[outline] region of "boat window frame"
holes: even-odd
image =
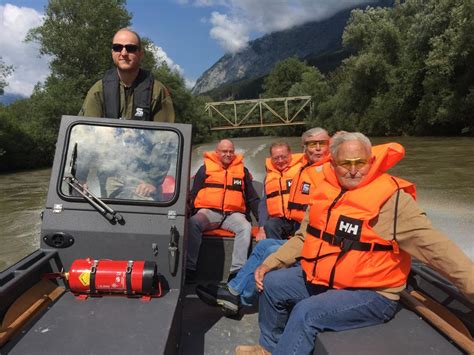
[[[167,201],[144,200],[118,199],[100,197],[101,200],[107,204],[113,205],[136,206],[163,207],[168,207],[176,204],[180,197],[183,159],[184,137],[180,130],[174,127],[162,126],[145,126],[135,124],[137,123],[145,123],[145,121],[121,120],[116,120],[119,122],[99,122],[84,120],[78,120],[72,122],[67,128],[65,134],[62,149],[61,161],[58,173],[58,177],[56,183],[56,193],[62,200],[74,203],[87,203],[83,197],[79,196],[70,196],[63,193],[62,186],[65,174],[68,168],[66,164],[70,150],[74,146],[69,144],[73,128],[78,125],[97,126],[103,127],[124,128],[138,129],[160,131],[169,131],[175,133],[178,138],[176,161],[176,167],[175,186],[173,198]]]

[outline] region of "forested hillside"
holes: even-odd
[[[159,66],[153,56],[148,52],[145,64],[170,89],[176,109],[178,122],[192,123],[194,144],[221,136],[281,135],[299,134],[309,126],[324,126],[332,132],[339,130],[358,130],[370,135],[472,135],[474,131],[474,65],[474,2],[459,0],[398,1],[393,8],[371,8],[353,11],[342,36],[343,50],[350,54],[334,71],[323,73],[310,63],[293,58],[280,62],[266,78],[260,78],[261,88],[255,88],[255,96],[271,97],[280,96],[309,95],[313,97],[314,109],[307,126],[231,131],[211,136],[209,131],[212,121],[204,112],[204,103],[208,98],[192,96],[181,77],[164,65]],[[37,85],[31,97],[6,106],[0,105],[0,171],[48,166],[51,162],[61,115],[77,114],[87,90],[112,64],[110,56],[110,40],[117,29],[130,25],[131,16],[125,9],[123,0],[85,0],[81,1],[55,0],[46,9],[44,24],[30,32],[27,40],[40,42],[42,53],[52,55],[51,73],[44,84]],[[0,60],[0,93],[2,95],[10,69]]]
[[[118,29],[130,26],[132,17],[125,7],[125,0],[83,0],[79,1],[61,0],[53,0],[47,6],[43,25],[30,31],[26,40],[39,42],[42,54],[51,55],[53,59],[50,63],[51,73],[44,84],[37,84],[31,97],[17,101],[7,106],[0,104],[0,171],[34,168],[51,165],[60,119],[62,115],[77,115],[87,92],[94,82],[102,78],[104,72],[113,65],[111,57],[111,39]],[[185,87],[183,78],[177,73],[170,70],[165,64],[159,65],[150,53],[146,51],[146,57],[143,63],[145,68],[153,71],[154,75],[167,86],[172,94],[178,122],[194,124],[194,142],[200,142],[208,137],[209,125],[207,117],[204,113],[204,98],[194,97]],[[6,66],[0,60],[0,95],[6,83],[7,71],[13,69]],[[153,45],[150,41],[144,38],[144,45]]]

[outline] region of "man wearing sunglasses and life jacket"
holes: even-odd
[[[136,32],[126,28],[118,31],[113,37],[111,50],[113,61],[116,67],[107,71],[102,79],[95,83],[88,92],[79,115],[90,117],[101,117],[165,122],[173,123],[175,119],[175,114],[170,94],[166,87],[161,83],[153,78],[151,73],[139,67],[144,54],[140,37]]]
[[[385,172],[404,157],[404,148],[395,142],[372,148],[369,138],[358,132],[341,132],[332,137],[330,146],[331,162],[323,167],[324,178],[314,190],[310,204],[300,229],[296,235],[265,260],[255,272],[255,282],[262,293],[259,298],[259,324],[261,333],[259,345],[242,345],[236,348],[236,354],[312,354],[318,332],[327,331],[339,331],[380,324],[390,320],[396,312],[400,292],[405,288],[411,265],[411,256],[429,265],[450,279],[470,301],[474,302],[474,265],[467,255],[442,233],[434,229],[425,214],[415,202],[415,185],[405,180],[390,175]],[[293,266],[300,259],[301,265]]]

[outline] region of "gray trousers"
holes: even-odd
[[[196,270],[198,257],[202,239],[202,232],[220,227],[227,230],[232,231],[235,235],[230,272],[235,272],[242,268],[247,259],[248,252],[251,240],[251,224],[246,218],[244,214],[237,212],[230,214],[225,217],[222,213],[207,209],[199,209],[198,212],[189,219],[188,238],[188,246],[186,264],[186,268],[192,270]]]

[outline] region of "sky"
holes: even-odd
[[[227,53],[235,53],[245,48],[249,41],[269,33],[290,28],[309,21],[325,19],[340,10],[367,1],[361,0],[128,0],[126,7],[132,15],[132,28],[142,36],[151,39],[156,46],[155,53],[159,59],[167,62],[169,66],[180,73],[185,79],[188,87],[192,87],[201,74],[210,67],[222,56]],[[0,0],[0,56],[5,64],[13,66],[15,70],[7,80],[9,84],[5,89],[5,93],[29,96],[37,82],[42,82],[49,74],[48,57],[39,55],[38,44],[23,42],[24,38],[29,29],[41,25],[48,0]]]

